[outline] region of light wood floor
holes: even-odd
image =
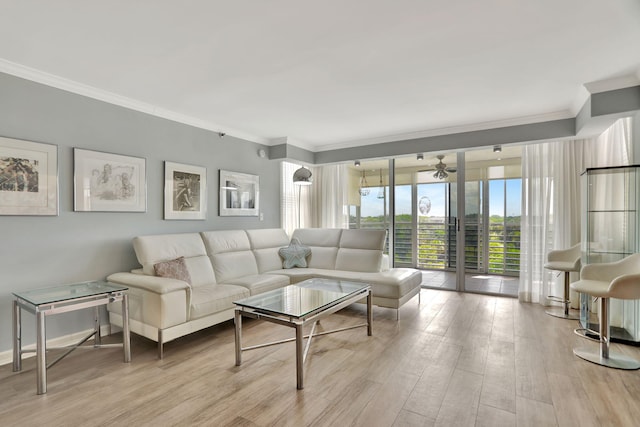
[[[315,339],[305,369],[305,390],[296,391],[294,343],[245,352],[242,366],[234,367],[234,329],[231,321],[165,345],[165,360],[157,360],[155,343],[133,335],[131,364],[122,364],[121,349],[77,351],[49,371],[48,394],[36,396],[34,358],[25,359],[23,373],[12,373],[10,364],[0,367],[0,426],[61,425],[96,425],[319,426],[572,426],[640,426],[640,371],[611,370],[581,360],[572,355],[574,345],[597,346],[572,334],[577,323],[545,315],[542,306],[520,303],[514,299],[424,289],[420,306],[416,297],[402,308],[400,321],[396,323],[394,310],[374,308],[374,335],[368,338],[364,327]],[[245,345],[292,335],[291,329],[258,321],[244,321]],[[322,321],[322,328],[329,329],[364,320],[364,306],[357,305]],[[613,344],[614,349],[640,359],[640,348]]]

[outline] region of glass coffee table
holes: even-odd
[[[128,363],[131,359],[130,346],[130,337],[128,317],[128,298],[126,293],[127,287],[113,284],[103,281],[86,282],[62,285],[52,287],[28,290],[12,293],[16,298],[13,302],[13,371],[17,372],[22,370],[22,353],[36,352],[37,394],[45,394],[47,389],[47,370],[77,348],[92,348],[122,346],[124,353],[124,362]],[[94,326],[92,331],[78,343],[67,347],[62,348],[68,350],[49,364],[46,363],[46,317],[53,314],[61,313],[94,307]],[[112,302],[121,302],[123,317],[123,344],[101,344],[99,306],[108,304]],[[22,348],[21,319],[21,310],[26,310],[36,316],[36,350],[27,350]],[[93,336],[95,344],[91,347],[81,345]]]
[[[317,336],[367,326],[367,335],[372,336],[372,308],[371,289],[369,284],[329,279],[310,279],[300,283],[249,297],[235,302],[235,342],[236,366],[240,366],[242,361],[242,352],[249,350],[292,341],[296,341],[296,355],[297,389],[303,389],[303,367],[313,336]],[[295,338],[246,347],[242,347],[242,316],[251,318],[260,319],[277,324],[295,328]],[[363,299],[367,299],[367,323],[342,328],[314,334],[316,325],[319,320],[345,307]],[[306,337],[302,329],[307,323],[312,323],[311,331]],[[309,338],[304,349],[304,338]]]

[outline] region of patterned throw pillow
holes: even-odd
[[[154,271],[157,276],[182,280],[190,284],[191,284],[191,280],[189,272],[186,266],[184,257],[179,257],[179,258],[154,264]]]
[[[306,258],[311,254],[311,249],[307,246],[302,245],[300,241],[296,238],[293,238],[288,247],[280,248],[278,252],[283,259],[283,268],[288,269],[298,267],[306,268],[307,266]]]

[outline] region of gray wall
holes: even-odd
[[[110,273],[129,270],[138,266],[130,240],[137,235],[223,229],[280,227],[279,193],[279,162],[258,157],[257,150],[268,147],[227,136],[222,139],[215,133],[159,118],[0,73],[0,136],[58,145],[59,181],[59,216],[0,216],[1,243],[0,248],[0,352],[11,350],[11,292],[63,283],[104,278]],[[147,184],[147,213],[73,212],[73,147],[109,152],[146,158]],[[163,221],[164,160],[207,167],[208,182],[208,212],[206,221]],[[265,220],[260,221],[259,217],[218,217],[218,169],[256,174],[260,176],[260,208]],[[48,339],[91,328],[90,310],[56,315],[48,321]],[[33,315],[26,313],[23,317],[23,339],[25,344],[35,342]]]

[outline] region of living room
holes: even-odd
[[[0,398],[0,423],[9,425],[68,424],[337,425],[483,425],[521,425],[624,424],[640,417],[638,371],[620,372],[576,359],[571,350],[585,340],[573,334],[576,323],[545,316],[542,302],[437,289],[426,280],[420,296],[405,303],[399,311],[374,306],[373,336],[357,330],[313,341],[304,390],[296,391],[293,347],[289,344],[249,353],[241,367],[234,366],[232,320],[167,343],[164,359],[157,359],[155,343],[132,333],[132,363],[123,364],[118,349],[75,352],[50,370],[48,393],[36,396],[35,358],[25,358],[22,373],[11,372],[13,292],[91,280],[141,268],[131,241],[137,236],[231,230],[334,228],[326,208],[334,192],[320,182],[340,166],[356,176],[351,189],[385,188],[382,200],[404,184],[402,171],[434,168],[441,153],[453,179],[464,179],[465,158],[473,151],[569,141],[595,139],[621,119],[628,121],[631,164],[640,164],[640,58],[632,42],[640,40],[640,13],[636,2],[603,5],[573,1],[561,7],[549,1],[537,6],[493,4],[491,15],[467,1],[465,13],[443,6],[376,4],[362,28],[343,44],[344,28],[355,26],[367,3],[302,6],[290,1],[273,8],[255,4],[251,28],[241,6],[172,6],[168,3],[93,7],[74,2],[60,6],[12,1],[2,6],[0,56],[0,148],[27,142],[53,147],[51,191],[55,190],[53,212],[0,215],[3,234],[0,292]],[[137,211],[80,208],[78,150],[125,156],[144,165]],[[204,168],[207,181],[203,220],[165,219],[166,162]],[[222,170],[259,178],[259,208],[250,215],[221,215]],[[489,47],[509,38],[495,28],[512,15],[509,30],[523,29],[522,44],[540,29],[526,22],[529,12],[547,23],[549,34],[527,46],[531,53],[511,60],[494,58]],[[94,324],[94,313],[88,310],[52,316],[47,325],[47,341],[65,346]],[[284,162],[317,170],[312,187],[300,189],[282,175]],[[245,323],[247,340],[284,339],[287,331],[254,320]],[[325,328],[348,326],[353,318],[365,318],[365,307],[356,305],[322,321]],[[402,36],[422,40],[414,52],[399,52],[392,38],[404,25],[412,30]],[[22,315],[22,340],[25,347],[36,343],[36,316]],[[538,103],[535,93],[547,87],[562,88],[565,98],[554,105]],[[434,57],[461,48],[461,55],[443,55],[450,62],[414,61],[420,48]],[[206,44],[184,42],[207,32],[213,22],[219,32]],[[301,87],[330,84],[327,99],[314,91],[295,96]],[[419,92],[416,73],[443,82]],[[640,360],[638,347],[614,344],[616,349]],[[338,132],[350,123],[370,123],[358,133]],[[463,21],[436,27],[438,16],[458,16]],[[215,52],[190,63],[189,49]],[[459,67],[462,56],[475,58],[480,68]],[[517,87],[495,82],[521,72]],[[218,86],[199,86],[191,93],[188,82],[219,81]],[[553,74],[557,62],[572,62],[566,74]],[[449,269],[456,291],[465,274]],[[306,140],[300,136],[305,124],[319,136]],[[275,130],[266,126],[288,117],[291,124]],[[449,38],[454,41],[447,48],[425,42]],[[217,69],[217,63],[244,63],[244,67]],[[399,255],[392,243],[386,250],[392,263]],[[143,35],[137,25],[147,19],[153,22]],[[358,187],[363,165],[369,186]],[[541,270],[558,286],[563,277]],[[358,66],[338,68],[347,56]],[[219,52],[214,49],[235,40],[236,46]],[[419,100],[406,111],[403,98]],[[314,12],[326,19],[325,24],[314,24]],[[109,314],[100,311],[106,335]],[[431,163],[416,167],[420,153]],[[288,61],[286,45],[299,56]],[[324,116],[333,117],[332,127],[321,122]],[[425,104],[438,94],[440,105]],[[326,134],[311,126],[314,117]],[[547,56],[543,46],[558,44]],[[282,197],[285,187],[290,187],[286,203]],[[105,341],[120,339],[119,331]]]

